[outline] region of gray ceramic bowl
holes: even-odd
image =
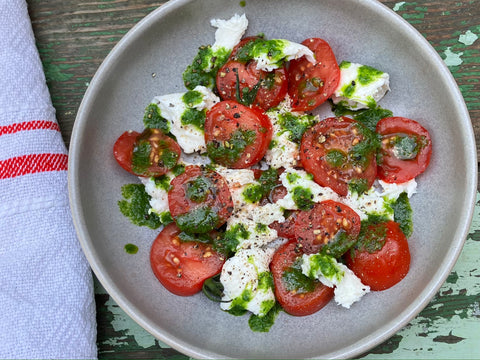
[[[390,337],[425,307],[447,277],[457,258],[469,229],[476,187],[476,155],[472,127],[464,102],[453,78],[439,56],[423,37],[395,13],[374,0],[248,0],[243,8],[238,0],[177,0],[168,3],[144,19],[124,37],[105,60],[90,84],[78,113],[70,147],[69,181],[72,212],[81,244],[95,274],[112,297],[134,320],[159,339],[192,357],[205,358],[341,358],[359,355]],[[418,178],[418,194],[412,198],[415,230],[410,240],[412,258],[410,273],[400,284],[386,291],[369,294],[348,310],[331,303],[316,315],[295,318],[282,312],[269,333],[254,333],[247,327],[248,316],[234,317],[219,310],[219,306],[202,296],[180,297],[170,294],[157,281],[151,271],[148,258],[150,245],[158,232],[133,226],[118,212],[121,185],[137,181],[117,165],[112,155],[113,142],[126,129],[141,130],[144,108],[155,95],[184,91],[181,75],[200,45],[214,43],[214,29],[208,24],[211,18],[230,18],[233,14],[244,12],[249,20],[248,35],[263,33],[270,38],[285,38],[299,42],[308,37],[322,37],[330,43],[339,61],[346,60],[363,63],[382,69],[391,75],[391,90],[381,102],[382,107],[392,110],[395,115],[416,119],[430,131],[433,139],[433,156],[429,169]],[[128,255],[123,246],[131,241],[141,248],[136,255]],[[326,103],[319,111],[323,117],[330,113]]]

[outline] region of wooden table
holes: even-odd
[[[112,48],[135,23],[165,2],[153,0],[27,0],[39,49],[51,94],[64,139],[68,145],[77,110],[84,93],[97,68]],[[480,194],[476,194],[479,199],[470,233],[458,262],[446,282],[428,306],[402,330],[363,356],[367,358],[480,358],[480,216]],[[405,2],[381,0],[384,4],[395,11],[420,31],[441,55],[456,79],[467,104],[478,144],[480,141],[480,39],[480,0],[445,0]],[[96,294],[98,330],[98,354],[100,359],[115,358],[130,358],[183,359],[187,357],[159,342],[130,319],[113,301],[96,281]]]

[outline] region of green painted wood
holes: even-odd
[[[142,0],[27,0],[35,34],[50,91],[64,139],[68,145],[77,110],[84,93],[97,68],[116,43],[137,22],[166,1]],[[480,196],[479,192],[473,223],[462,254],[447,281],[427,307],[403,329],[388,340],[362,356],[367,359],[448,358],[480,358],[480,264]],[[480,39],[480,0],[463,1],[455,0],[417,1],[382,1],[380,1],[395,11],[423,34],[445,61],[460,87],[470,113],[477,141],[480,144]],[[156,340],[126,315],[96,281],[95,296],[97,307],[99,359],[186,359],[187,357]]]

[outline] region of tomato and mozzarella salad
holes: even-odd
[[[412,211],[408,200],[416,191],[416,178],[428,167],[433,145],[428,131],[415,120],[394,115],[377,104],[390,89],[389,74],[370,66],[345,60],[339,64],[329,44],[321,38],[310,38],[298,43],[283,39],[267,39],[264,35],[243,37],[249,23],[245,15],[236,15],[227,20],[213,19],[210,24],[217,28],[213,45],[201,46],[192,62],[183,73],[185,92],[154,96],[146,108],[141,132],[130,130],[120,135],[113,146],[114,156],[122,168],[139,178],[141,183],[123,185],[119,208],[134,224],[162,229],[151,246],[150,259],[153,272],[163,286],[176,295],[187,296],[203,291],[211,299],[219,302],[221,309],[235,315],[252,314],[249,323],[253,330],[267,331],[279,309],[299,317],[317,312],[333,299],[339,305],[349,308],[368,292],[388,289],[403,279],[409,271],[410,259],[408,240],[412,233]],[[331,106],[332,116],[321,119],[314,111],[320,106]]]

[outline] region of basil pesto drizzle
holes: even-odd
[[[298,294],[313,292],[318,282],[316,280],[309,277],[303,274],[301,266],[302,262],[302,258],[298,257],[294,262],[291,267],[287,268],[282,275],[282,281],[285,287],[289,291],[294,291]]]
[[[226,62],[231,52],[230,50],[223,48],[213,51],[211,45],[206,46],[201,46],[198,51],[191,64],[187,67],[182,76],[185,85],[187,89],[192,90],[199,85],[212,89],[214,88],[216,75],[221,66]]]
[[[132,171],[137,174],[142,174],[146,172],[151,165],[150,156],[152,149],[150,142],[147,140],[139,140],[136,144],[133,150],[132,157]]]
[[[282,129],[286,131],[290,131],[289,140],[299,144],[304,133],[308,129],[314,125],[316,121],[316,117],[312,115],[307,114],[298,116],[288,112],[278,114],[278,122]]]
[[[167,134],[170,130],[170,123],[166,119],[161,116],[161,111],[157,104],[151,103],[146,107],[144,116],[143,121],[145,128],[149,128],[160,129],[163,133]]]
[[[219,142],[221,141],[212,141],[207,144],[207,151],[208,155],[213,162],[229,165],[233,164],[239,159],[245,148],[253,143],[256,138],[256,133],[252,130],[247,130],[237,129],[232,133],[231,138],[227,141]]]
[[[277,66],[282,66],[285,60],[285,55],[283,51],[286,45],[286,41],[279,39],[275,39],[267,40],[261,37],[259,37],[244,45],[244,46],[237,51],[235,58],[237,61],[245,63],[251,60],[259,57],[263,55],[267,57],[271,62]]]
[[[135,254],[137,253],[139,249],[137,248],[139,247],[134,244],[129,243],[124,246],[124,248],[125,252],[129,254]]]
[[[250,235],[249,231],[245,227],[241,222],[232,226],[227,230],[225,231],[223,235],[215,239],[213,245],[213,249],[227,256],[234,253],[236,250],[238,245],[244,240],[248,239]]]
[[[127,184],[122,186],[121,191],[124,199],[117,202],[121,213],[128,218],[129,218],[132,223],[139,226],[146,226],[153,229],[157,229],[162,223],[162,222],[158,215],[150,211],[151,207],[149,202],[151,198],[147,193],[143,184]]]
[[[198,91],[190,90],[183,94],[182,100],[186,106],[186,109],[182,115],[180,120],[183,125],[192,125],[199,130],[203,131],[206,117],[206,109],[200,110],[193,107],[199,104],[203,101],[203,95]]]
[[[182,214],[175,217],[175,221],[178,227],[183,231],[189,233],[205,233],[210,231],[216,228],[219,222],[219,216],[217,212],[210,207],[206,206],[201,206],[187,213]]]
[[[276,318],[282,309],[279,303],[275,303],[265,316],[260,316],[252,314],[249,319],[248,323],[251,330],[257,332],[268,332],[274,323]]]
[[[403,192],[396,201],[396,202],[391,205],[394,211],[394,221],[399,223],[401,229],[407,238],[411,237],[413,230],[413,218],[412,220],[413,212],[409,200],[407,193]]]
[[[253,184],[246,187],[242,194],[246,202],[257,203],[270,193],[277,185],[278,173],[277,169],[273,168],[269,168],[268,170],[263,171],[256,184]]]
[[[215,192],[215,188],[212,183],[211,179],[202,175],[195,178],[187,182],[185,191],[187,198],[194,202],[199,203],[204,202],[209,194],[213,194]]]

